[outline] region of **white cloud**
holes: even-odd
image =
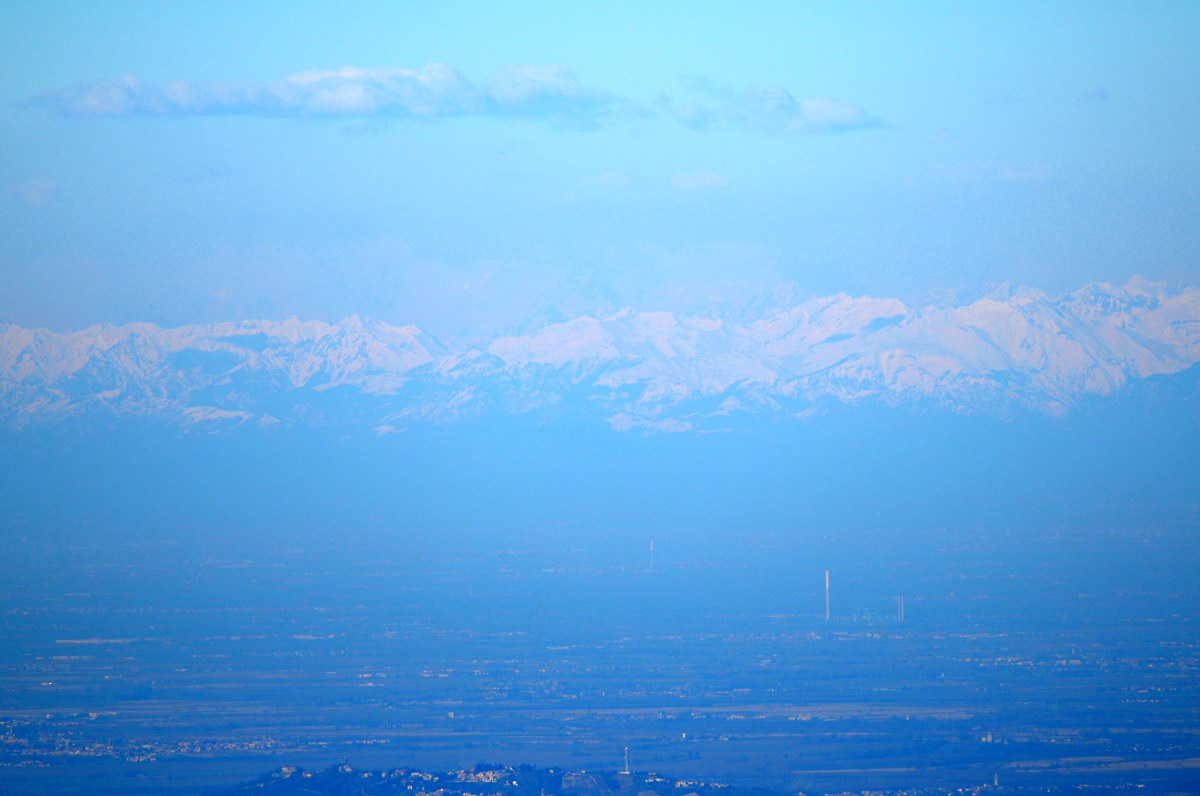
[[[633,104],[581,83],[570,69],[562,65],[510,66],[498,70],[482,85],[473,83],[448,64],[432,63],[421,69],[344,67],[336,70],[312,70],[265,82],[214,83],[175,81],[158,88],[131,76],[86,83],[65,90],[45,92],[30,101],[58,114],[77,116],[176,116],[232,114],[297,117],[441,118],[459,116],[499,116],[548,119],[573,126],[593,126],[606,115],[628,112]]]
[[[725,186],[728,182],[724,175],[713,172],[703,171],[692,172],[675,174],[671,179],[670,183],[673,188],[684,190],[700,190]]]
[[[366,68],[349,66],[332,70],[307,70],[278,80],[217,83],[179,80],[160,86],[146,84],[134,75],[85,83],[36,95],[28,102],[57,114],[72,116],[181,116],[234,114],[273,117],[313,117],[387,119],[409,118],[432,119],[463,116],[480,116],[541,119],[561,127],[590,129],[606,121],[667,115],[692,130],[727,129],[764,133],[835,133],[880,126],[884,123],[857,105],[826,97],[797,98],[784,89],[768,85],[735,92],[700,79],[691,86],[705,96],[705,102],[675,103],[662,95],[655,103],[656,112],[612,92],[582,83],[570,68],[561,64],[504,66],[481,83],[471,81],[447,63],[431,63],[418,70],[398,67]]]
[[[786,115],[790,119],[785,131],[834,132],[858,129],[880,125],[879,121],[859,107],[850,103],[830,98],[806,98],[798,101],[786,109]]]
[[[530,66],[526,65],[512,65],[496,70],[486,83],[484,94],[490,111],[498,115],[549,117],[585,123],[591,122],[611,109],[617,100],[611,93],[583,85],[568,67],[561,65]]]
[[[885,126],[883,122],[857,105],[828,97],[797,98],[785,89],[773,86],[760,86],[740,91],[734,91],[703,79],[692,81],[691,87],[716,104],[714,108],[701,103],[689,103],[670,108],[670,112],[681,124],[692,129],[737,129],[763,134],[803,133],[807,134],[836,133]]]
[[[674,109],[675,118],[684,126],[694,130],[710,129],[719,125],[722,121],[712,109],[697,103],[689,103]]]

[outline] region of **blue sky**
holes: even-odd
[[[1090,281],[1123,281],[1133,274],[1195,284],[1200,262],[1200,62],[1200,5],[1191,2],[1081,3],[598,3],[577,8],[548,3],[29,3],[7,3],[0,12],[0,146],[0,320],[63,329],[104,321],[172,324],[289,315],[333,320],[357,312],[450,335],[487,333],[517,322],[538,307],[600,296],[613,303],[677,310],[739,300],[782,281],[813,292],[891,295],[918,302],[937,290],[1010,280],[1062,293]]]

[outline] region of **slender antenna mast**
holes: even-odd
[[[830,621],[830,575],[829,570],[825,570],[825,620]]]
[[[624,748],[624,769],[621,773],[626,775],[630,774],[629,755],[629,749],[626,745]]]
[[[904,621],[905,616],[904,613],[904,596],[897,596],[897,621]]]
[[[650,571],[653,572],[654,570],[654,555],[655,549],[653,540],[650,540]]]

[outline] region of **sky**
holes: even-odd
[[[1124,282],[1133,275],[1194,285],[1200,280],[1200,2],[910,3],[322,3],[7,2],[0,12],[0,321],[61,330],[141,320],[166,325],[291,316],[334,321],[356,313],[449,336],[495,334],[548,307],[632,306],[680,311],[735,305],[782,282],[812,293],[893,296],[918,304],[942,291],[1009,281],[1063,294],[1092,281]]]

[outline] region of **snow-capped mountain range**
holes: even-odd
[[[0,324],[0,423],[17,427],[90,416],[130,417],[181,424],[361,425],[386,433],[419,422],[443,422],[487,413],[593,413],[617,429],[704,430],[723,428],[748,413],[785,413],[801,417],[834,404],[917,405],[959,413],[1004,416],[1026,411],[1062,415],[1086,396],[1109,395],[1130,381],[1181,371],[1200,361],[1200,289],[1168,287],[1136,277],[1122,287],[1096,283],[1056,298],[1033,289],[1000,287],[979,296],[912,309],[896,299],[836,295],[805,300],[765,301],[736,313],[623,310],[570,317],[469,346],[449,349],[417,328],[352,317],[339,322],[263,320],[163,328],[151,324],[99,325],[67,334]]]

